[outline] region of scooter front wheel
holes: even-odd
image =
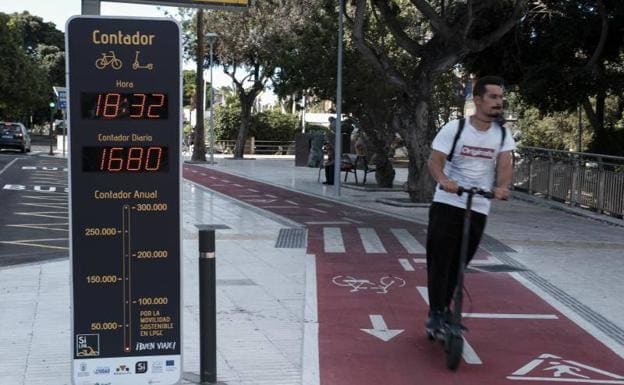
[[[452,370],[456,370],[458,367],[462,356],[463,350],[464,341],[461,335],[448,335],[445,342],[446,360],[446,365],[448,369]]]

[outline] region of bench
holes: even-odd
[[[358,155],[355,159],[354,163],[355,165],[356,170],[358,169],[363,171],[364,175],[362,184],[366,184],[367,174],[370,173],[375,173],[377,168],[373,167],[369,167],[369,164],[368,159],[366,155]],[[357,173],[356,175],[356,185],[357,183]]]
[[[356,167],[357,157],[353,154],[348,154],[344,153],[346,154],[342,154],[341,161],[341,169],[340,171],[345,173],[344,182],[347,182],[348,174],[353,173],[355,178],[356,184],[358,183]],[[317,182],[320,182],[321,178],[321,172],[324,171],[325,165],[325,160],[323,160],[319,168]]]

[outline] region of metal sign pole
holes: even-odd
[[[337,80],[336,106],[335,143],[334,173],[335,195],[340,197],[340,189],[341,183],[340,176],[342,155],[341,132],[342,100],[342,75],[343,53],[343,10],[344,0],[340,0],[339,5],[339,23],[338,46],[338,57]]]
[[[81,0],[81,14],[84,15],[100,15],[101,4],[100,0]]]

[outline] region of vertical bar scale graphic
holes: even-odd
[[[123,227],[122,231],[123,241],[123,298],[124,318],[123,322],[124,334],[124,352],[131,352],[131,325],[132,321],[130,316],[132,307],[131,286],[131,233],[131,211],[129,205],[123,205]]]
[[[118,385],[172,385],[180,382],[182,372],[181,319],[181,172],[180,151],[181,129],[181,30],[178,23],[168,18],[159,19],[92,16],[77,16],[70,19],[66,26],[67,80],[69,125],[69,175],[72,336],[72,384],[77,385],[97,384]]]

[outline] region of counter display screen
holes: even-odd
[[[166,93],[129,93],[107,92],[98,92],[96,93],[81,93],[81,114],[83,119],[106,120],[155,120],[168,119],[168,98]]]
[[[82,171],[87,172],[120,173],[134,173],[165,172],[169,170],[168,146],[92,146],[92,147],[82,147]]]
[[[182,314],[181,163],[182,85],[181,30],[176,20],[101,16],[73,16],[66,25],[67,84],[69,152],[70,256],[72,291],[71,335],[65,336],[72,347],[72,385],[175,385],[182,382]]]

